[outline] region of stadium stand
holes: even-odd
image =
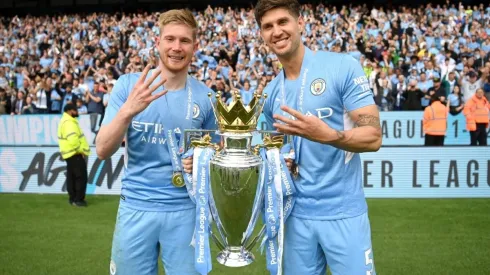
[[[431,90],[452,98],[451,105],[456,109],[480,87],[484,88],[487,98],[490,98],[490,5],[466,6],[455,4],[434,6],[430,4],[416,8],[400,7],[395,9],[375,8],[370,9],[365,5],[337,7],[333,6],[304,4],[301,11],[306,21],[304,42],[309,48],[349,53],[361,62],[368,78],[377,103],[382,111],[399,110],[420,110],[427,106]],[[114,83],[121,74],[140,70],[149,62],[154,62],[154,38],[158,33],[158,13],[144,13],[135,14],[115,13],[94,13],[85,15],[1,17],[0,34],[0,87],[6,91],[7,102],[0,107],[0,114],[60,113],[67,101],[78,103],[81,113],[102,113]],[[204,11],[195,11],[200,28],[198,33],[200,45],[189,72],[216,91],[225,91],[223,101],[231,97],[230,90],[259,91],[279,72],[280,66],[276,58],[261,41],[251,8],[208,7]],[[96,91],[97,96],[103,97],[103,104],[94,104],[88,95]]]

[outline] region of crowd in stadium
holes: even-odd
[[[479,88],[483,89],[486,97],[490,99],[490,5],[468,6],[449,3],[441,6],[429,4],[415,8],[397,7],[391,11],[381,7],[354,6],[302,5],[301,14],[305,21],[304,42],[310,49],[346,52],[361,62],[380,110],[422,110],[428,105],[432,92],[444,96],[449,102],[453,115],[461,112],[464,104]],[[159,12],[135,14],[112,14],[94,13],[86,16],[78,15],[0,18],[0,114],[59,114],[67,102],[77,103],[80,113],[103,113],[113,86],[120,75],[142,70],[148,62],[157,62],[154,37],[159,35],[158,21]],[[188,72],[215,90],[224,92],[222,100],[228,100],[231,96],[230,90],[239,90],[243,93],[253,91],[261,92],[264,87],[281,69],[281,64],[262,42],[252,10],[217,7],[209,7],[203,11],[194,12],[200,27],[198,35],[200,45]]]

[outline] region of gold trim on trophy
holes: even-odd
[[[251,101],[248,105],[244,105],[241,97],[238,91],[234,91],[234,95],[232,101],[229,105],[221,101],[221,92],[216,93],[216,103],[212,103],[214,111],[220,131],[224,132],[243,133],[255,131],[257,127],[259,117],[262,111],[267,95],[263,96],[264,100],[262,100],[262,95],[255,92],[253,93],[253,97]],[[209,94],[207,95],[210,97],[213,95]]]
[[[284,135],[282,134],[278,134],[271,137],[271,135],[269,134],[264,134],[263,143],[264,144],[258,144],[254,147],[253,152],[255,155],[259,155],[260,148],[274,149],[273,148],[281,149],[283,145],[284,141]]]
[[[215,151],[216,153],[220,151],[221,149],[219,145],[212,143],[212,138],[209,134],[205,134],[204,136],[199,139],[195,139],[191,141],[190,147],[194,147],[195,148],[200,147],[198,148],[212,147]]]
[[[275,135],[271,137],[268,133],[264,137],[263,141],[264,145],[267,149],[278,148],[276,149],[281,149],[283,145],[284,141],[284,135],[280,134],[281,135]]]

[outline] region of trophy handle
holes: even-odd
[[[184,130],[184,134],[183,147],[186,152],[190,147],[192,140],[192,134],[197,133],[197,134],[208,133],[206,134],[216,133],[217,130],[194,129],[193,129],[186,129]],[[264,135],[269,136],[273,139],[274,139],[274,137],[282,136],[284,141],[283,140],[283,144],[291,143],[292,141],[292,136],[283,134],[276,131],[260,130],[258,130],[254,132],[256,132],[261,134],[262,136],[262,140],[264,140]],[[201,135],[200,134],[198,138],[197,136],[193,139],[201,139]],[[257,145],[254,149],[258,149]]]
[[[225,245],[221,243],[221,242],[216,235],[212,232],[211,228],[209,228],[209,231],[212,238],[215,243],[219,249],[220,250],[225,250]]]
[[[209,195],[209,202],[208,204],[210,209],[211,215],[212,218],[216,225],[216,227],[221,238],[224,243],[220,242],[216,235],[212,233],[213,240],[216,242],[218,246],[223,246],[223,249],[228,246],[228,244],[226,236],[227,236],[226,231],[222,228],[218,213],[217,212],[215,206],[214,198],[212,193],[210,190]]]
[[[190,148],[192,140],[198,140],[202,138],[201,134],[204,133],[211,134],[216,132],[216,130],[195,129],[194,129],[185,129],[184,132],[184,137],[182,149],[183,147],[185,152],[186,151]],[[192,134],[199,134],[199,136],[192,137]]]
[[[247,245],[246,246],[246,250],[251,251],[252,248],[254,247],[258,240],[262,238],[266,231],[266,225],[263,225],[258,235]]]

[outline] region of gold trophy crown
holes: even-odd
[[[238,91],[234,91],[234,96],[232,102],[228,105],[221,101],[221,92],[216,93],[216,103],[212,104],[219,128],[220,132],[252,132],[256,130],[259,117],[262,111],[267,95],[264,95],[261,101],[262,95],[254,92],[252,99],[248,105],[244,105],[240,95]],[[211,94],[209,94],[210,98]]]

